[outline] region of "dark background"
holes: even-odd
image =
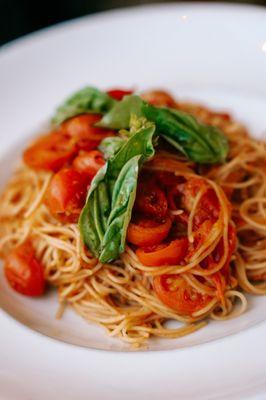
[[[33,1],[29,0],[0,0],[0,45],[5,43],[18,37],[50,25],[66,20],[93,13],[110,9],[141,4],[156,3],[164,1],[148,0],[62,0],[37,0]],[[234,2],[236,3],[249,3],[261,5],[266,5],[266,0],[244,1]]]

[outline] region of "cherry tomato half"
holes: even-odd
[[[46,204],[54,215],[65,221],[73,222],[77,221],[82,208],[85,203],[88,188],[89,180],[87,176],[73,169],[69,168],[60,171],[54,175],[47,190],[46,197]]]
[[[103,157],[101,152],[97,150],[91,150],[93,151],[85,152],[86,151],[80,152],[80,153],[74,160],[72,166],[73,164],[74,169],[82,173],[85,173],[91,181],[101,167],[105,164],[105,161]]]
[[[102,139],[106,137],[113,136],[115,132],[105,129],[100,128],[93,126],[103,117],[99,114],[83,114],[72,118],[64,122],[61,126],[59,130],[63,135],[71,137],[75,142],[79,149],[85,150],[89,151],[97,148]]]
[[[210,296],[204,295],[198,292],[193,288],[179,275],[165,275],[156,276],[153,281],[154,290],[157,296],[165,305],[174,310],[181,315],[190,315],[206,306],[210,302],[211,298]]]
[[[140,182],[138,186],[136,198],[135,203],[135,209],[140,212],[148,216],[153,216],[159,218],[161,218],[165,216],[167,212],[168,206],[166,197],[164,193],[155,183],[151,182]]]
[[[51,133],[42,137],[25,151],[23,157],[26,164],[30,167],[34,169],[39,169],[50,170],[55,172],[61,168],[69,161],[73,158],[77,149],[74,142],[56,132]]]
[[[5,275],[11,287],[18,292],[24,295],[31,296],[39,296],[43,294],[45,287],[45,283],[43,269],[41,265],[35,257],[35,253],[31,243],[28,241],[13,249],[5,259],[4,268]]]
[[[187,238],[181,238],[172,241],[169,243],[163,243],[153,246],[145,248],[140,248],[136,250],[136,254],[138,257],[141,263],[147,266],[157,266],[170,265],[174,265],[180,262],[185,256],[187,251],[188,243]]]
[[[119,101],[123,99],[124,96],[132,94],[134,92],[131,90],[115,89],[111,89],[113,90],[108,90],[107,93],[110,97],[114,98],[114,99]]]
[[[170,230],[172,222],[170,217],[166,217],[163,221],[159,223],[154,220],[148,219],[143,217],[138,219],[134,222],[131,222],[128,227],[127,234],[127,241],[135,245],[140,246],[151,246],[159,243],[166,238]]]
[[[172,96],[168,93],[164,91],[160,90],[152,90],[154,91],[149,91],[142,94],[141,96],[144,100],[153,105],[157,106],[172,107],[176,107],[176,102]]]

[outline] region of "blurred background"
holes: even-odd
[[[0,0],[0,46],[11,40],[31,32],[59,22],[94,13],[101,11],[122,7],[153,3],[164,3],[164,1],[148,0],[52,0],[34,0]],[[254,4],[266,6],[266,0],[244,0],[240,1],[234,1],[234,3]],[[166,1],[171,3],[171,0]]]

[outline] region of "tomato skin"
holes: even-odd
[[[52,132],[44,136],[39,139],[31,146],[24,151],[23,158],[25,163],[30,167],[37,170],[43,169],[55,172],[62,168],[63,166],[73,158],[77,149],[75,143],[67,138],[61,135],[57,132]]]
[[[193,235],[194,240],[193,243],[190,243],[188,252],[187,257],[189,259],[193,256],[195,252],[199,250],[199,249],[204,243],[209,235],[211,230],[213,226],[213,221],[210,219],[206,219],[198,226]]]
[[[163,304],[174,310],[181,315],[191,315],[195,312],[199,310],[207,305],[211,299],[211,297],[197,292],[191,287],[190,287],[182,277],[178,275],[168,275],[164,274],[159,276],[154,277],[153,282],[153,287],[155,292],[157,296]]]
[[[97,150],[91,150],[93,151],[85,152],[86,151],[80,152],[80,153],[73,161],[73,168],[82,173],[86,174],[91,181],[101,167],[105,164],[105,161],[103,157],[101,152]]]
[[[90,151],[96,149],[100,143],[102,139],[108,136],[113,136],[114,132],[106,129],[100,128],[93,126],[103,117],[99,114],[81,114],[70,119],[62,123],[60,130],[59,128],[60,133],[73,139],[79,149]]]
[[[151,104],[157,106],[173,107],[174,109],[176,106],[176,102],[172,96],[168,93],[166,91],[160,90],[155,90],[143,93],[141,97],[146,101]]]
[[[44,293],[45,287],[45,282],[43,270],[41,264],[36,260],[34,250],[30,242],[26,242],[21,245],[13,249],[5,259],[4,268],[5,275],[7,280],[12,288],[16,291],[24,295],[31,296],[40,296]]]
[[[150,246],[158,244],[167,237],[171,227],[172,222],[170,217],[166,217],[164,221],[160,223],[150,219],[142,218],[134,223],[132,222],[129,224],[127,232],[127,241],[137,246]]]
[[[140,212],[148,216],[153,216],[159,218],[163,218],[167,214],[168,206],[167,200],[165,194],[154,182],[150,182],[139,182],[135,203],[135,209]]]
[[[138,257],[141,263],[147,266],[155,266],[172,265],[176,264],[182,260],[186,254],[187,250],[188,244],[187,238],[182,238],[171,241],[168,245],[164,243],[148,248],[140,248],[136,250],[136,254]]]
[[[131,90],[115,89],[110,89],[112,90],[108,90],[107,93],[110,97],[114,98],[114,99],[119,101],[123,99],[123,97],[127,95],[130,95],[134,92]]]
[[[186,183],[179,185],[178,189],[179,191],[182,195],[182,201],[185,208],[190,212],[193,206],[194,200],[196,196],[200,190],[207,190],[208,188],[207,182],[203,179],[199,177],[190,177],[186,182]]]
[[[87,176],[73,169],[69,168],[60,171],[54,175],[47,190],[46,197],[46,203],[52,213],[65,221],[76,222],[85,203],[89,182],[89,180]]]

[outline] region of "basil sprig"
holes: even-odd
[[[108,160],[104,167],[101,168],[93,180],[88,194],[86,204],[80,216],[79,225],[83,240],[94,256],[98,258],[102,263],[110,262],[118,258],[120,254],[124,252],[127,228],[131,218],[131,214],[135,199],[139,171],[143,163],[148,159],[154,155],[153,138],[155,131],[155,125],[140,130],[130,137],[115,155]]]
[[[192,116],[188,114],[178,110],[166,108],[160,108],[152,106],[148,104],[143,104],[142,111],[147,119],[154,122],[160,135],[164,137],[169,143],[182,152],[191,160],[198,163],[217,163],[225,161],[229,149],[227,139],[223,133],[218,128],[208,125],[200,123]]]
[[[86,87],[75,93],[65,101],[62,105],[58,107],[52,121],[53,125],[58,125],[68,119],[77,115],[84,113],[98,113],[103,114],[109,111],[114,105],[117,102],[106,93],[101,91],[96,88],[92,87]]]
[[[198,122],[192,115],[175,109],[155,107],[144,102],[139,96],[134,95],[124,96],[122,101],[116,103],[103,117],[96,125],[102,127],[113,129],[127,129],[130,125],[130,121],[133,114],[139,119],[145,117],[147,120],[155,123],[158,134],[193,161],[199,163],[217,163],[224,162],[228,153],[228,142],[226,137],[218,128]]]
[[[143,116],[142,110],[143,100],[139,96],[135,95],[127,95],[120,101],[115,104],[103,117],[96,125],[100,127],[111,129],[116,129],[118,130],[123,129],[127,129],[130,125],[130,120],[132,115],[135,115],[137,118]]]
[[[106,93],[92,87],[87,87],[77,92],[58,108],[52,121],[56,126],[67,119],[83,113],[101,113],[104,117],[95,125],[104,128],[119,130],[119,136],[104,138],[99,147],[107,161],[104,167],[99,170],[92,182],[89,190],[85,206],[82,211],[79,222],[80,231],[84,242],[92,253],[96,257],[103,263],[110,262],[118,258],[120,254],[124,252],[127,228],[131,218],[131,214],[135,199],[139,172],[143,163],[154,155],[154,147],[158,135],[162,137],[191,160],[198,163],[219,163],[225,161],[228,151],[228,143],[226,138],[218,128],[201,123],[192,116],[179,110],[155,107],[146,103],[137,95],[126,96],[120,101],[114,100]]]
[[[225,136],[218,128],[201,123],[189,114],[178,110],[167,108],[160,108],[145,103],[139,96],[135,95],[125,96],[120,102],[113,99],[106,93],[92,87],[87,87],[77,92],[63,103],[58,109],[53,119],[53,123],[57,125],[69,118],[82,113],[99,113],[103,114],[102,119],[95,125],[100,127],[119,130],[129,128],[132,115],[138,118],[145,117],[147,120],[155,123],[157,132],[161,136],[177,149],[185,154],[191,160],[198,163],[217,163],[224,162],[228,153],[228,142]],[[111,152],[115,153],[119,149],[118,141],[111,140],[106,149],[107,154],[112,147]],[[111,147],[110,142],[114,142]]]
[[[113,157],[120,149],[125,143],[126,139],[119,136],[114,136],[110,137],[107,137],[101,141],[101,142],[98,148],[102,153],[104,157],[105,160],[107,160]]]

